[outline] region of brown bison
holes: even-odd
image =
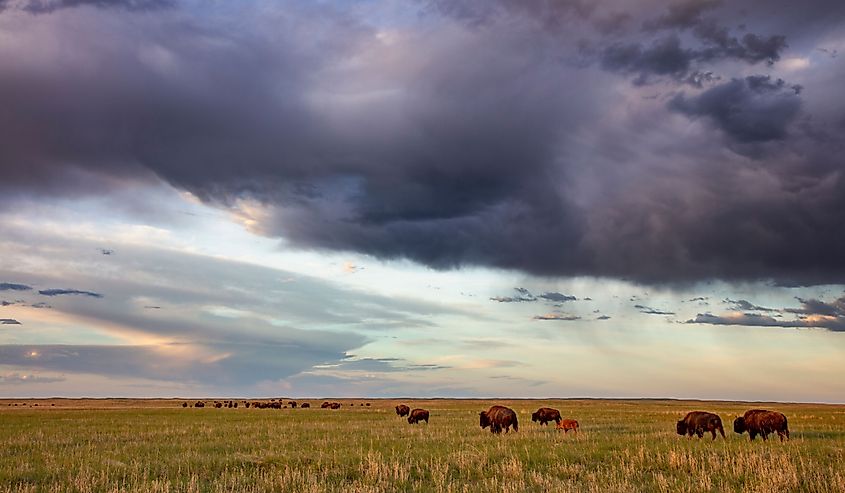
[[[203,408],[205,407],[205,403],[201,401],[197,401],[194,405],[194,407],[199,408]]]
[[[300,407],[303,408],[310,408],[310,403],[304,402],[306,403],[302,403]]]
[[[718,415],[709,412],[699,411],[688,412],[685,417],[677,422],[676,427],[677,434],[682,436],[686,435],[690,438],[695,434],[701,439],[705,432],[710,432],[714,441],[718,430],[724,439],[725,435],[721,419]]]
[[[503,406],[495,405],[488,410],[480,412],[480,425],[483,429],[489,426],[492,433],[501,433],[503,428],[507,434],[511,425],[516,433],[518,430],[518,423],[517,414],[511,409]]]
[[[556,430],[563,430],[566,434],[569,430],[573,430],[576,434],[579,429],[579,425],[578,421],[571,419],[564,419],[556,423]]]
[[[421,421],[425,421],[428,425],[429,415],[429,411],[424,409],[417,408],[411,411],[407,419],[409,424],[415,424]]]
[[[288,405],[292,408],[296,408],[297,406],[297,402],[295,401],[289,401]]]
[[[321,408],[329,408],[331,405],[332,404],[327,401],[325,401],[321,404]]]
[[[332,402],[330,405],[330,409],[334,410],[339,409],[342,407],[342,404],[337,402]]]
[[[541,425],[545,425],[549,422],[554,420],[556,424],[561,422],[561,416],[559,411],[553,408],[541,407],[536,412],[532,413],[532,421],[537,422],[539,421]]]
[[[395,406],[396,414],[400,417],[406,416],[409,415],[410,411],[411,411],[409,406],[402,404]]]
[[[770,411],[757,409],[746,411],[743,416],[735,419],[734,424],[734,431],[739,434],[745,433],[746,429],[749,433],[752,442],[759,433],[765,441],[770,433],[777,433],[782,443],[785,437],[789,440],[789,433],[787,419],[785,415],[779,412]]]
[[[183,402],[182,405],[183,408],[187,408],[188,407],[188,403],[187,402]]]

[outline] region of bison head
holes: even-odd
[[[539,412],[536,412],[532,413],[532,421],[535,422],[539,420]]]
[[[407,419],[407,420],[409,424],[413,424],[415,423],[414,418],[413,416],[409,416]]]
[[[685,421],[683,420],[679,420],[676,426],[676,430],[678,435],[685,435],[687,432],[687,425]]]
[[[483,411],[479,413],[480,419],[480,427],[485,428],[491,425],[491,423],[488,416],[486,411]]]
[[[745,419],[744,417],[739,417],[734,420],[734,431],[739,434],[741,434],[745,432],[747,428],[746,426]]]

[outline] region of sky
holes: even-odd
[[[833,0],[636,0],[360,0],[354,1],[0,0],[0,397],[90,396],[165,397],[664,397],[708,399],[845,402],[845,93],[845,3]]]

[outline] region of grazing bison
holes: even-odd
[[[327,401],[325,401],[321,404],[321,408],[329,408],[331,404]]]
[[[559,411],[553,408],[541,407],[536,412],[532,413],[532,421],[537,422],[539,421],[541,425],[545,425],[549,422],[554,420],[556,424],[561,422],[561,416]]]
[[[556,423],[556,430],[563,430],[566,434],[569,430],[573,430],[576,434],[579,429],[579,424],[577,420],[569,419],[564,419]]]
[[[305,402],[307,403],[302,403],[300,407],[303,408],[310,408],[310,403]]]
[[[332,402],[330,405],[330,409],[334,410],[339,409],[342,407],[341,403],[336,402]]]
[[[518,421],[516,413],[512,409],[502,406],[494,405],[487,411],[483,411],[479,413],[480,419],[480,425],[482,428],[490,427],[492,433],[501,433],[503,428],[507,434],[511,425],[516,433],[518,430]]]
[[[770,411],[757,409],[748,411],[741,417],[736,418],[734,422],[734,431],[739,434],[745,433],[746,429],[749,433],[752,442],[759,433],[765,441],[770,433],[777,433],[782,443],[785,437],[789,440],[789,433],[787,419],[785,415],[779,412]]]
[[[410,411],[410,407],[406,405],[402,404],[395,406],[396,414],[400,417],[406,416],[409,415]]]
[[[705,432],[710,432],[714,441],[718,430],[724,439],[725,435],[720,417],[713,413],[701,411],[688,412],[685,417],[677,422],[676,429],[678,435],[686,435],[691,438],[695,434],[701,439]]]
[[[369,402],[365,404],[367,406],[365,407],[370,407],[371,405]]]
[[[429,415],[429,411],[424,409],[417,408],[411,411],[407,419],[409,424],[415,424],[421,421],[425,421],[428,425]]]
[[[187,402],[183,402],[182,405],[183,408],[187,408],[188,406]]]
[[[295,401],[289,401],[288,404],[291,408],[296,408],[297,406],[297,402]]]
[[[198,408],[202,408],[205,407],[205,403],[201,401],[197,401],[194,406],[194,407]]]

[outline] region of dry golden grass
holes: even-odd
[[[385,492],[400,491],[475,492],[557,491],[566,492],[688,492],[717,491],[760,492],[845,492],[845,406],[790,404],[764,404],[789,416],[792,440],[783,444],[775,440],[749,442],[748,435],[737,435],[728,430],[728,440],[688,439],[674,434],[674,424],[686,411],[700,409],[720,413],[728,429],[734,417],[753,405],[721,402],[556,400],[498,400],[518,411],[521,431],[497,437],[478,427],[477,411],[487,408],[493,401],[455,400],[415,400],[402,402],[432,410],[431,424],[410,425],[394,414],[395,400],[340,400],[345,406],[337,411],[319,409],[320,400],[310,400],[313,409],[182,409],[182,400],[0,400],[0,492],[45,491],[215,492],[220,491]],[[565,434],[530,422],[530,413],[540,406],[558,407],[564,416],[580,420],[581,432]]]

